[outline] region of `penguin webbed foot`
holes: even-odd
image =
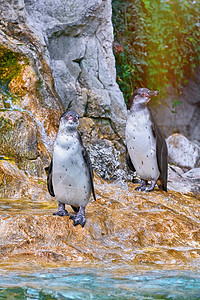
[[[53,213],[53,215],[60,216],[68,216],[69,214],[67,210],[65,210],[65,204],[61,203],[58,203],[58,212]]]
[[[152,190],[154,189],[156,182],[156,180],[152,180],[149,186],[146,187],[145,191],[148,192],[154,191]]]
[[[64,211],[60,211],[53,213],[53,215],[60,216],[68,216],[69,214],[65,209]]]
[[[134,183],[140,183],[140,181],[137,177],[137,176],[136,172],[131,172],[132,178],[131,182]]]
[[[156,183],[156,180],[152,180],[149,186],[147,185],[148,181],[146,180],[141,180],[141,185],[134,190],[149,192],[153,191],[154,188]]]
[[[76,215],[72,215],[68,218],[73,220],[73,225],[76,226],[80,224],[83,228],[86,222],[85,212],[85,208],[84,207],[80,207],[78,213]]]
[[[135,190],[140,191],[145,191],[147,187],[147,180],[143,180],[142,178],[141,183],[141,185],[140,186],[135,188]]]
[[[140,180],[133,176],[132,181],[132,183],[140,183]]]

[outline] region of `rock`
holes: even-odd
[[[60,114],[66,109],[74,109],[84,118],[90,118],[92,126],[96,131],[91,140],[86,132],[85,140],[86,145],[93,159],[94,166],[101,175],[107,178],[119,173],[118,169],[124,169],[124,137],[126,114],[126,108],[122,94],[116,82],[115,62],[112,50],[113,36],[113,30],[111,20],[112,9],[110,0],[70,1],[66,0],[62,1],[57,0],[52,4],[51,0],[28,1],[1,3],[1,24],[0,31],[1,43],[13,56],[18,58],[16,69],[7,83],[7,92],[10,96],[4,109],[29,111],[35,124],[35,130],[39,133],[42,146],[45,151],[43,157],[39,151],[39,156],[34,162],[39,164],[39,169],[46,167],[52,152],[52,145],[56,135]],[[104,166],[101,167],[102,158],[96,155],[96,146],[99,142],[105,153],[109,149],[107,168],[107,174]],[[30,171],[32,162],[28,162],[20,168]],[[81,122],[80,130],[84,136],[85,131],[83,122]],[[102,134],[104,122],[106,124],[107,134]],[[38,174],[37,168],[33,167],[33,176]],[[120,148],[121,154],[117,154]],[[39,177],[45,174],[39,173]]]
[[[50,159],[50,155],[47,150],[43,142],[42,137],[36,122],[34,118],[28,113],[24,111],[5,111],[0,113],[0,129],[1,133],[0,137],[1,151],[1,155],[8,157],[17,163],[19,167],[27,172],[31,175],[34,175],[39,177],[46,176],[44,168],[45,165],[48,165]]]
[[[120,152],[118,151],[114,148],[112,143],[106,140],[104,141],[99,139],[95,145],[91,145],[89,150],[90,150],[91,159],[92,163],[95,167],[95,170],[99,176],[108,180],[111,179],[115,179],[119,177],[119,175],[117,171],[120,163]]]
[[[149,268],[159,269],[164,268],[176,269],[181,268],[190,268],[195,264],[198,268],[200,243],[199,234],[199,227],[200,217],[199,204],[196,198],[182,195],[176,192],[161,192],[157,189],[150,194],[134,191],[136,185],[128,184],[108,183],[95,176],[95,186],[97,197],[97,201],[90,203],[86,209],[86,224],[84,228],[80,226],[74,227],[69,217],[58,217],[51,215],[57,208],[57,202],[46,208],[46,201],[34,202],[38,206],[29,205],[29,200],[8,201],[8,199],[2,199],[0,206],[0,263],[1,269],[8,269],[14,266],[20,269],[35,271],[39,266],[45,268],[56,267],[83,266],[88,263],[89,267],[102,265],[107,266],[120,265],[128,269],[132,266],[134,270],[139,267],[143,270]],[[66,207],[70,213],[73,213],[70,207]],[[20,178],[24,178],[23,174],[19,174]]]
[[[183,177],[186,178],[190,178],[188,179],[192,178],[191,179],[199,181],[200,179],[200,168],[196,168],[192,169],[189,171],[185,173],[184,173]]]
[[[2,100],[2,95],[0,93],[0,109],[4,108],[3,99]]]
[[[169,162],[183,168],[188,169],[195,168],[200,166],[200,147],[194,143],[193,143],[187,139],[187,138],[180,134],[173,134],[172,136],[168,137],[166,141],[167,141],[168,151]]]
[[[75,110],[82,116],[87,117],[93,120],[98,119],[102,124],[106,118],[108,130],[106,139],[97,133],[100,131],[96,129],[92,139],[85,138],[89,151],[92,143],[96,145],[100,142],[102,148],[107,152],[108,146],[112,148],[112,153],[116,152],[115,143],[109,133],[120,136],[119,142],[124,154],[124,147],[123,143],[126,117],[126,109],[122,94],[119,89],[116,83],[116,74],[114,57],[112,51],[113,33],[111,21],[111,1],[76,1],[71,7],[71,9],[66,11],[69,1],[65,2],[56,1],[50,8],[47,1],[26,2],[25,8],[29,17],[29,23],[33,27],[42,32],[43,36],[46,36],[48,40],[47,47],[50,57],[51,65],[55,82],[55,86],[65,108],[69,108]],[[95,156],[93,160],[94,167],[98,170],[101,168],[101,158]],[[115,173],[117,168],[123,164],[121,156],[119,157],[120,163],[115,165]],[[81,132],[85,132],[83,122],[81,122],[80,128]],[[111,166],[113,157],[109,155],[108,158]],[[103,168],[100,172],[103,177],[105,173]],[[108,173],[113,174],[112,166]],[[91,150],[90,153],[92,157],[95,152]],[[62,8],[67,14],[61,13]]]
[[[125,173],[124,160],[125,159],[123,143],[122,139],[116,133],[113,129],[110,120],[106,118],[97,119],[95,118],[84,118],[86,117],[80,119],[80,126],[79,130],[82,136],[83,141],[85,145],[88,145],[87,149],[90,154],[91,160],[97,174],[101,177],[105,179],[114,179],[122,177],[126,177]]]
[[[179,134],[174,134],[167,139],[168,155],[169,163],[174,164],[168,166],[168,189],[171,190],[180,192],[180,193],[189,195],[193,194],[199,196],[200,194],[200,168],[195,168],[195,166],[199,166],[200,160],[200,147],[194,143],[190,141],[185,137]]]
[[[24,199],[33,201],[32,204],[35,202],[41,203],[40,202],[50,201],[53,199],[48,194],[47,189],[46,182],[41,178],[31,176],[27,176],[25,172],[19,169],[18,167],[13,161],[5,160],[6,158],[2,159],[4,160],[0,160],[0,197],[6,199],[10,199],[18,201],[20,199]],[[9,202],[10,200],[6,200]]]
[[[8,66],[14,60],[12,72],[1,73],[4,79],[3,85],[1,87],[0,91],[2,102],[0,110],[0,125],[1,135],[0,139],[1,145],[1,155],[8,157],[15,162],[21,169],[26,171],[30,175],[46,178],[46,174],[44,168],[48,166],[52,153],[53,139],[55,139],[58,127],[59,117],[62,111],[62,106],[53,89],[53,85],[52,76],[41,57],[35,55],[34,50],[29,48],[25,42],[19,44],[18,35],[16,32],[7,32],[9,27],[11,31],[12,27],[7,26],[10,21],[3,20],[6,22],[1,24],[1,29],[5,29],[4,33],[0,32],[0,36],[2,33],[2,39],[3,47],[0,48],[4,55],[10,57],[11,62],[4,60]],[[43,63],[45,74],[39,74],[38,66]],[[28,34],[27,30],[24,30],[24,34]],[[12,34],[16,38],[11,38]]]
[[[180,133],[185,136],[190,140],[200,142],[200,134],[199,136],[200,128],[200,72],[200,68],[197,68],[194,73],[185,85],[182,87],[181,92],[178,93],[172,85],[168,87],[165,98],[161,99],[161,103],[152,106],[153,112],[154,117],[157,123],[162,130],[166,137],[174,133]],[[173,107],[174,100],[179,105]]]
[[[38,136],[37,128],[35,124],[32,125],[33,122],[30,116],[24,112],[17,112],[19,111],[12,112],[6,111],[8,112],[1,112],[0,119],[0,126],[1,134],[0,138],[1,150],[1,154],[8,157],[12,158],[16,157],[20,160],[24,159],[28,159],[32,160],[37,158],[39,156],[38,147],[37,134]]]
[[[198,198],[200,195],[200,168],[196,168],[189,171],[185,173],[182,169],[178,167],[173,165],[169,165],[168,170],[168,190],[175,191],[179,192],[186,195],[196,195]]]

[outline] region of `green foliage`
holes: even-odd
[[[162,96],[168,84],[172,83],[178,92],[181,87],[193,73],[194,69],[199,65],[200,57],[200,47],[199,43],[200,37],[200,16],[199,18],[200,5],[199,1],[169,0],[156,0],[152,1],[148,0],[113,0],[113,22],[115,35],[114,50],[116,59],[117,75],[117,81],[124,95],[125,101],[128,102],[132,93],[136,88],[143,87],[160,91]]]
[[[182,104],[182,101],[178,100],[173,100],[172,103],[172,108],[171,112],[174,113],[178,113],[176,111],[176,107]]]

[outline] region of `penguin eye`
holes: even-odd
[[[142,96],[146,97],[149,97],[149,95],[145,92],[144,93],[143,91]]]

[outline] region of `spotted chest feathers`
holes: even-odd
[[[87,205],[91,191],[89,172],[88,168],[85,162],[82,152],[83,149],[78,138],[77,132],[73,135],[65,134],[59,134],[56,139],[54,146],[53,161],[53,174],[52,179],[55,196],[57,201],[63,203],[75,206],[81,206],[85,207]]]
[[[129,113],[127,121],[126,130],[126,139],[128,151],[132,162],[138,174],[142,179],[149,180],[157,180],[160,173],[158,167],[156,153],[156,140],[153,134],[152,127],[152,123],[149,114],[145,111],[141,111],[135,112],[135,111]]]

